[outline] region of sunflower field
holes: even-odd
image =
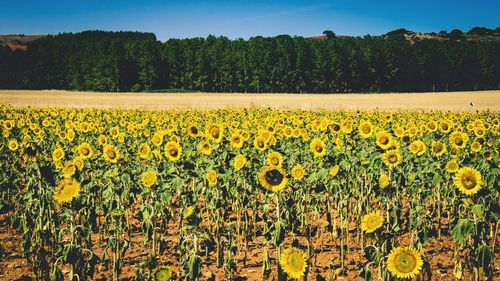
[[[134,273],[130,280],[237,280],[245,268],[255,269],[249,280],[334,280],[342,276],[367,280],[455,280],[498,280],[499,177],[500,115],[489,111],[473,112],[359,111],[247,109],[150,111],[143,110],[34,109],[0,107],[0,160],[1,169],[0,210],[9,227],[21,237],[19,248],[37,280],[123,280],[123,267],[132,265]],[[445,268],[436,261],[435,255],[446,252],[452,264]],[[130,264],[130,252],[138,247],[142,254]]]

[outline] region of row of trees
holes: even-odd
[[[0,48],[0,88],[43,89],[69,89],[99,91],[131,91],[163,89],[184,89],[214,92],[334,92],[431,91],[498,89],[500,85],[500,42],[485,42],[461,40],[421,40],[411,43],[400,36],[330,37],[323,39],[283,36],[271,37],[253,37],[247,40],[210,36],[206,38],[174,39],[160,43],[152,33],[89,31],[80,33],[65,33],[35,41],[29,46],[28,51],[11,51],[8,47]]]

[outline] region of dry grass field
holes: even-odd
[[[37,91],[31,90],[0,90],[0,104],[9,105],[16,107],[48,107],[83,108],[138,108],[143,109],[200,108],[205,109],[224,108],[259,107],[269,107],[281,109],[315,109],[319,108],[332,109],[355,109],[368,110],[372,109],[397,110],[452,110],[457,111],[484,110],[488,109],[496,111],[500,110],[500,91],[436,93],[361,94],[224,94],[204,93],[182,94],[170,93],[166,94],[156,93],[103,93],[48,90]]]

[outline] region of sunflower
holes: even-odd
[[[310,151],[313,153],[314,157],[323,157],[326,153],[326,146],[324,142],[320,139],[318,138],[316,138],[312,140],[310,144]]]
[[[195,138],[199,136],[200,133],[198,128],[197,126],[193,124],[194,125],[190,125],[188,129],[188,135]]]
[[[247,161],[244,155],[240,154],[235,157],[233,164],[234,169],[237,171],[241,170],[245,165]]]
[[[395,167],[400,164],[402,163],[402,158],[398,151],[396,150],[387,150],[383,155],[383,161],[386,165],[387,166],[391,168]]]
[[[465,133],[457,131],[456,131],[451,134],[450,135],[449,140],[452,146],[456,148],[462,149],[465,148],[468,140],[468,135]]]
[[[298,181],[302,180],[305,174],[305,170],[303,166],[299,164],[293,167],[291,172],[294,179]]]
[[[386,150],[390,148],[391,147],[392,139],[391,135],[386,131],[385,130],[381,130],[376,133],[376,144],[381,148],[384,150]]]
[[[141,159],[147,159],[151,157],[151,149],[149,145],[150,144],[145,143],[141,143],[138,148],[137,153]]]
[[[172,280],[172,270],[170,266],[168,266],[163,265],[155,268],[152,274],[153,281],[168,281]]]
[[[62,161],[61,160],[63,157],[64,159],[65,154],[63,149],[61,148],[56,148],[52,153],[52,158],[54,162]]]
[[[231,136],[230,143],[231,147],[236,148],[241,148],[243,146],[244,140],[242,136],[238,133],[236,133]]]
[[[367,233],[372,233],[382,226],[384,219],[382,215],[381,215],[379,211],[374,211],[376,212],[371,212],[367,214],[362,217],[361,227],[362,231],[364,231]]]
[[[409,147],[410,152],[417,155],[418,156],[420,156],[424,154],[426,150],[426,147],[424,142],[420,140],[419,140],[412,142]]]
[[[107,137],[104,135],[100,135],[98,138],[98,142],[100,145],[104,145],[107,144]]]
[[[206,178],[209,184],[209,186],[215,186],[217,183],[217,174],[215,170],[211,170],[207,172]]]
[[[384,173],[382,173],[379,177],[379,185],[381,189],[383,189],[389,185],[390,181],[390,179],[388,175]]]
[[[279,262],[283,270],[290,278],[294,279],[298,279],[304,276],[307,266],[307,260],[306,253],[302,250],[298,248],[294,247],[289,248],[285,249],[280,258]]]
[[[339,165],[336,165],[329,170],[329,175],[333,177],[334,177],[338,174],[340,167]]]
[[[412,278],[419,274],[423,264],[423,261],[421,255],[417,250],[412,247],[395,247],[388,256],[387,263],[387,270],[393,275],[398,278]]]
[[[269,153],[267,157],[266,161],[269,166],[277,166],[281,167],[283,163],[283,156],[278,152],[274,151],[270,153]]]
[[[454,173],[458,171],[459,167],[458,168],[458,163],[456,159],[451,159],[453,160],[448,161],[445,167],[446,171],[452,173]]]
[[[212,152],[212,148],[209,142],[207,141],[201,141],[198,146],[198,150],[202,153],[206,155],[210,155]]]
[[[87,159],[93,156],[93,151],[92,147],[89,143],[85,142],[78,146],[77,150],[79,154],[83,159]]]
[[[436,157],[440,157],[441,156],[445,153],[446,153],[446,145],[443,143],[439,141],[433,141],[431,147],[432,155]]]
[[[262,169],[261,170],[258,175],[260,184],[266,189],[274,192],[278,192],[284,189],[288,182],[287,175],[285,171],[281,167],[275,166],[269,166]]]
[[[224,127],[218,124],[208,124],[206,128],[206,133],[208,137],[216,143],[220,143],[222,141],[224,132]]]
[[[54,190],[54,199],[59,203],[70,202],[71,200],[79,195],[80,188],[80,184],[74,180],[72,179],[63,179]]]
[[[169,141],[165,146],[165,155],[169,160],[174,162],[178,161],[181,157],[182,153],[182,147],[177,142]]]
[[[62,171],[64,178],[70,178],[76,173],[77,169],[76,165],[72,162],[74,161],[70,161],[65,163],[62,169]]]
[[[21,147],[22,147],[21,152],[21,157],[26,161],[37,161],[40,157],[40,153],[39,149],[35,144],[31,143],[25,144],[27,143],[23,143]]]
[[[257,136],[254,140],[254,147],[260,151],[265,151],[267,147],[267,143],[264,137],[260,136]]]
[[[9,141],[8,146],[9,150],[14,151],[18,149],[19,145],[17,140],[15,139],[13,139]]]
[[[143,186],[147,188],[150,188],[156,183],[157,179],[157,175],[156,171],[152,170],[149,170],[142,175],[142,177],[141,181]]]
[[[373,129],[371,123],[366,121],[362,121],[358,127],[359,133],[363,138],[367,138],[371,137]]]
[[[73,163],[76,167],[78,171],[81,171],[83,169],[84,161],[82,157],[78,156],[74,158],[72,162],[73,162]]]
[[[103,156],[106,161],[112,163],[117,163],[120,156],[120,154],[116,147],[112,145],[106,144],[103,149]]]
[[[472,150],[470,151],[476,153],[480,151],[482,147],[481,143],[480,143],[476,141],[472,142],[470,150]]]
[[[482,183],[482,178],[480,172],[475,169],[471,167],[464,167],[459,169],[455,176],[455,183],[457,187],[463,194],[468,195],[472,195],[476,194],[481,187]]]

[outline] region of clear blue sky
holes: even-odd
[[[329,29],[338,34],[349,35],[382,34],[397,28],[430,32],[458,28],[466,31],[475,26],[494,28],[500,26],[500,0],[458,0],[454,1],[426,0],[415,1],[411,0],[326,0],[258,1],[224,0],[211,1],[137,0],[0,0],[0,34],[56,34],[60,32],[76,32],[92,29],[117,31],[121,30],[154,32],[161,41],[171,38],[205,37],[210,34],[226,36],[230,38],[247,38],[258,35],[271,36],[282,34],[309,36],[321,34],[323,30]]]

